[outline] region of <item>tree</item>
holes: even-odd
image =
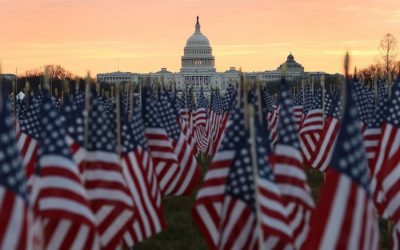
[[[397,56],[397,40],[392,33],[386,33],[380,43],[379,50],[382,56],[383,64],[383,65],[385,69],[386,76],[395,69],[396,65],[395,64],[395,60]]]

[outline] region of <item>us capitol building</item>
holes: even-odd
[[[305,72],[304,67],[295,61],[294,57],[291,53],[287,56],[287,60],[275,70],[260,72],[241,72],[233,66],[224,72],[217,72],[215,66],[215,58],[212,53],[212,48],[208,39],[201,31],[201,27],[198,16],[194,32],[187,40],[184,49],[184,53],[181,59],[181,65],[180,72],[174,73],[167,70],[167,68],[161,68],[161,70],[155,73],[142,74],[138,73],[124,72],[101,73],[97,74],[97,81],[111,84],[123,82],[146,82],[155,83],[153,82],[175,83],[176,89],[178,93],[184,91],[186,85],[192,87],[195,95],[198,96],[201,87],[208,98],[211,90],[218,88],[223,94],[230,83],[234,84],[240,80],[241,73],[244,78],[254,82],[256,80],[264,83],[280,81],[282,69],[285,69],[287,79],[297,81],[304,79],[318,78],[327,74],[323,72]]]

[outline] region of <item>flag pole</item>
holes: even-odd
[[[84,122],[84,147],[86,151],[88,148],[88,142],[89,124],[90,105],[90,72],[88,71],[85,81],[85,103]],[[86,167],[86,160],[85,162],[85,169]]]
[[[320,79],[322,88],[322,108],[323,126],[325,125],[325,117],[326,119],[325,114],[325,75],[322,75]]]
[[[248,116],[249,127],[251,146],[251,152],[252,164],[254,184],[255,191],[256,213],[256,218],[257,218],[256,222],[258,233],[258,249],[264,249],[263,247],[264,241],[264,237],[261,222],[260,203],[259,198],[260,196],[258,186],[257,184],[258,180],[258,171],[256,149],[255,127],[254,114],[254,109],[253,105],[246,102],[245,106],[249,107],[247,109],[249,113]]]
[[[121,149],[122,144],[121,143],[121,123],[120,104],[120,84],[118,81],[115,86],[115,98],[116,106],[115,104],[116,111],[115,109],[116,115],[116,152],[117,150],[118,159],[120,159],[122,150]]]

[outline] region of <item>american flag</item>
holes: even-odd
[[[360,121],[357,114],[357,110],[355,101],[348,82],[345,108],[342,126],[338,136],[331,162],[325,180],[315,212],[312,218],[311,227],[311,233],[308,238],[304,249],[379,249],[379,228],[375,208],[369,187],[368,164],[364,149],[360,127]]]
[[[89,204],[87,193],[83,186],[78,166],[73,162],[70,149],[65,140],[65,130],[52,102],[49,97],[45,97],[42,105],[40,109],[40,127],[39,154],[38,166],[35,172],[35,176],[32,193],[34,205],[37,210],[36,216],[40,216],[44,237],[44,245],[46,249],[59,249],[63,248],[76,249],[95,249],[99,248],[98,237],[95,224],[95,218]]]
[[[133,198],[134,204],[136,208],[133,222],[130,226],[127,233],[124,234],[124,242],[127,247],[131,247],[135,244],[160,232],[166,227],[163,217],[163,212],[161,200],[161,194],[152,160],[148,151],[148,143],[145,137],[143,120],[140,108],[136,105],[134,108],[131,120],[123,119],[122,132],[123,153],[121,165],[127,185]]]
[[[370,94],[369,93],[370,91],[361,82],[356,79],[354,83],[354,85],[356,96],[356,100],[357,108],[360,119],[362,123],[362,133],[366,129],[368,125],[371,120],[373,112],[373,99],[372,99]]]
[[[100,240],[102,248],[107,249],[113,249],[121,244],[123,234],[132,223],[134,211],[133,201],[123,176],[119,158],[116,152],[116,137],[115,130],[113,130],[107,125],[109,117],[100,110],[100,104],[95,92],[92,91],[91,105],[89,117],[89,126],[87,152],[82,163],[82,174],[86,190],[87,190],[93,212],[95,213],[98,231],[100,235]]]
[[[301,87],[294,95],[293,97],[294,111],[294,115],[296,123],[297,129],[299,130],[301,123],[303,119],[303,91]]]
[[[223,100],[218,90],[212,94],[211,102],[210,117],[208,120],[207,126],[208,140],[209,140],[208,147],[208,154],[212,156],[216,153],[217,148],[221,141],[221,139],[225,129],[228,117],[228,113],[223,111]]]
[[[244,117],[243,110],[237,107],[235,107],[230,114],[229,119],[230,121],[227,127],[220,146],[217,151],[205,175],[202,185],[197,194],[193,209],[193,217],[199,228],[210,249],[217,249],[218,245],[219,235],[220,216],[225,190],[225,185],[230,167],[234,159],[236,150],[238,146],[237,141],[238,135],[244,136]]]
[[[25,171],[26,178],[28,179],[28,186],[31,186],[33,181],[32,177],[37,161],[38,144],[40,128],[40,110],[41,102],[39,102],[37,97],[35,98],[31,98],[30,104],[26,111],[24,118],[20,122],[20,129],[17,135],[18,143],[17,145],[19,150],[22,157],[22,161]]]
[[[325,121],[322,129],[321,136],[317,144],[315,153],[310,164],[312,168],[317,169],[323,173],[327,168],[331,159],[333,152],[335,143],[340,129],[341,120],[341,112],[340,114],[341,103],[340,96],[336,93],[327,93],[325,100]]]
[[[196,185],[199,181],[200,177],[200,171],[195,157],[192,153],[192,151],[183,132],[180,129],[176,121],[171,104],[167,93],[163,93],[160,97],[158,104],[158,108],[160,113],[160,118],[165,127],[169,138],[172,142],[174,153],[177,157],[179,165],[179,172],[174,181],[173,181],[168,189],[168,194],[179,195],[188,195],[192,193]]]
[[[307,182],[307,177],[304,170],[304,166],[301,152],[300,143],[296,127],[296,119],[294,115],[294,106],[290,98],[290,86],[284,79],[281,83],[281,89],[279,103],[280,107],[279,136],[278,140],[275,146],[274,153],[271,157],[273,167],[273,171],[276,178],[276,182],[282,194],[284,200],[285,208],[288,212],[289,224],[293,232],[294,245],[300,250],[309,232],[311,215],[315,205]]]
[[[376,161],[377,163],[371,184],[374,188],[376,201],[379,203],[383,202],[382,209],[382,213],[386,218],[387,216],[396,222],[400,221],[400,206],[399,201],[400,191],[400,132],[400,80],[392,88],[391,100],[389,106],[388,115],[386,119],[387,122],[384,127],[379,145],[379,149]],[[383,197],[379,197],[379,191],[383,191]]]
[[[142,94],[143,110],[143,116],[145,124],[145,134],[148,140],[149,150],[154,163],[156,172],[160,187],[161,193],[168,196],[174,187],[172,185],[175,181],[180,171],[177,156],[174,152],[172,142],[169,138],[165,126],[160,117],[160,114],[157,108],[158,106],[156,100],[152,97],[149,89],[144,89]]]
[[[203,90],[201,89],[196,108],[193,115],[194,129],[195,136],[197,143],[199,151],[205,153],[207,152],[208,144],[209,143],[208,138],[206,126],[208,118],[208,110],[209,108],[208,101],[205,96]]]
[[[316,95],[314,95],[312,104],[309,110],[304,109],[307,113],[301,125],[300,132],[299,131],[300,136],[300,140],[303,157],[304,161],[306,165],[310,166],[317,148],[317,145],[320,138],[321,133],[323,126],[323,121],[322,98],[322,90],[318,90]]]
[[[263,94],[264,106],[266,110],[269,130],[269,137],[272,145],[274,145],[276,142],[278,138],[278,132],[279,112],[279,106],[273,104],[273,100],[266,87],[263,90]]]
[[[382,190],[381,183],[382,179],[378,178],[380,177],[382,171],[385,172],[385,167],[388,163],[395,155],[399,154],[400,142],[400,131],[398,123],[399,121],[395,112],[395,108],[398,104],[399,100],[395,93],[399,88],[400,81],[399,81],[393,85],[392,91],[392,95],[388,104],[388,108],[385,120],[382,126],[382,130],[377,149],[375,158],[372,165],[372,170],[371,189],[374,195],[374,197],[377,203],[382,203],[383,197],[381,191]]]
[[[388,103],[388,97],[386,89],[384,83],[379,82],[378,88],[378,92],[377,103],[375,106],[374,114],[371,120],[363,134],[364,143],[366,150],[367,156],[371,170],[371,174],[374,172],[373,168],[373,162],[377,153],[379,140],[382,132],[382,128],[386,118],[389,106]]]
[[[2,94],[0,98],[0,187],[0,249],[30,249],[32,241],[31,236],[31,226],[30,222],[31,214],[28,200],[27,185],[21,159],[18,151],[15,131],[14,120],[10,111],[10,107],[5,94],[6,89],[2,86]]]
[[[236,152],[235,157],[229,171],[221,213],[219,249],[256,249],[258,245],[258,249],[284,249],[291,246],[292,242],[292,233],[288,223],[287,212],[282,203],[282,198],[278,187],[275,182],[274,176],[267,160],[267,151],[266,147],[265,134],[259,133],[260,129],[255,125],[255,135],[254,142],[256,145],[252,148],[248,130],[244,135],[237,134],[234,138],[240,145]],[[253,162],[251,155],[251,150],[255,150],[256,158],[256,163]],[[255,170],[253,167],[253,163],[257,166]],[[260,240],[263,246],[257,244]],[[245,131],[245,127],[240,129]]]

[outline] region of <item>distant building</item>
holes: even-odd
[[[15,81],[16,77],[17,79],[16,75],[12,74],[0,74],[0,78],[1,78],[11,81]]]
[[[199,20],[197,16],[194,33],[187,39],[181,59],[181,65],[180,72],[171,72],[164,68],[157,72],[145,74],[119,72],[100,74],[97,75],[97,81],[112,83],[127,81],[138,82],[140,81],[145,82],[174,83],[178,92],[183,92],[186,86],[191,86],[196,97],[201,89],[204,91],[206,96],[209,97],[211,90],[218,88],[223,94],[229,85],[240,81],[241,74],[246,79],[252,81],[258,81],[262,83],[276,82],[280,80],[283,72],[286,78],[290,80],[299,82],[303,79],[311,79],[318,80],[323,75],[325,76],[330,75],[324,72],[305,72],[303,66],[296,62],[292,53],[288,55],[286,61],[275,70],[259,72],[241,72],[234,67],[230,67],[230,69],[223,72],[217,72],[215,66],[215,58],[212,53],[212,48],[208,38],[201,32],[201,26]]]

